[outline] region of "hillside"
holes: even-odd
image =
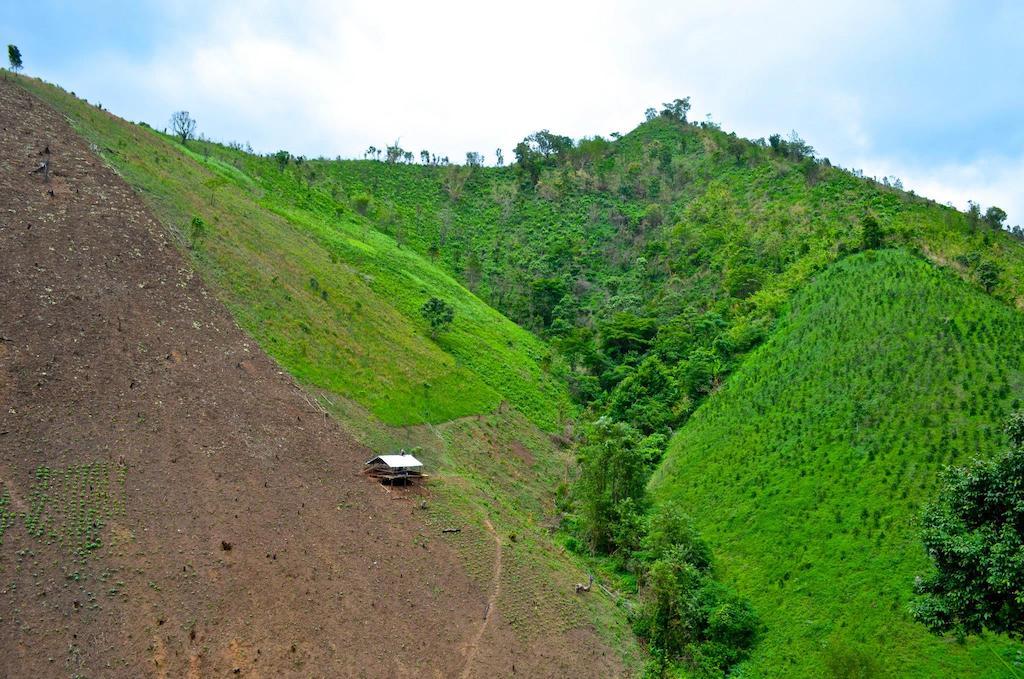
[[[767,628],[746,671],[751,676],[815,676],[851,657],[866,659],[879,676],[1009,676],[997,653],[1011,661],[1017,649],[993,638],[961,645],[936,638],[910,619],[907,609],[913,579],[928,567],[916,528],[921,505],[933,498],[940,467],[990,455],[1005,446],[999,426],[1011,409],[1019,409],[1024,388],[1024,317],[923,261],[898,250],[860,254],[835,264],[794,297],[773,336],[699,409],[674,439],[650,486],[658,499],[677,498],[691,511],[714,547],[721,575],[752,599]]]
[[[770,333],[780,308],[812,275],[863,245],[863,223],[870,214],[881,224],[884,242],[912,248],[977,284],[978,264],[991,260],[1003,270],[992,294],[1016,306],[1024,305],[1024,250],[1007,234],[945,206],[837,168],[782,140],[777,146],[749,142],[715,128],[658,116],[618,139],[571,140],[540,132],[527,159],[536,165],[535,179],[520,167],[491,168],[394,164],[375,161],[315,161],[295,170],[308,181],[365,209],[382,231],[391,233],[422,253],[433,256],[479,296],[517,322],[550,339],[571,366],[565,376],[579,400],[604,406],[622,381],[646,358],[655,357],[676,371],[680,394],[668,407],[684,415],[669,421],[674,425],[755,346]]]
[[[131,125],[56,88],[24,78],[20,82],[70,118],[78,130],[143,195],[191,258],[244,328],[271,355],[303,383],[351,397],[390,425],[441,421],[494,410],[505,399],[547,430],[557,429],[560,416],[570,413],[564,388],[547,376],[540,365],[548,350],[532,336],[497,313],[419,255],[372,229],[366,220],[279,171],[269,181],[258,181],[231,164],[228,148],[218,158],[200,154],[142,126]],[[433,295],[455,306],[453,328],[435,341],[430,338],[418,308]],[[268,168],[274,161],[261,159]]]
[[[997,225],[816,160],[801,139],[748,142],[711,125],[658,114],[622,137],[572,140],[542,131],[523,141],[516,165],[495,168],[256,155],[235,144],[178,140],[143,124],[132,124],[41,81],[17,77],[0,88],[12,192],[2,236],[26,251],[3,260],[19,297],[0,321],[1,396],[16,394],[0,425],[3,443],[0,568],[21,578],[5,593],[18,616],[40,591],[70,598],[78,575],[120,603],[103,606],[89,598],[93,647],[124,617],[126,675],[149,655],[173,677],[190,661],[216,674],[273,647],[275,672],[342,671],[334,638],[359,647],[349,661],[383,675],[443,675],[612,676],[630,673],[645,656],[628,628],[627,606],[599,591],[577,596],[573,587],[594,567],[625,592],[638,584],[622,555],[584,560],[558,545],[586,550],[578,535],[578,425],[602,415],[628,423],[650,444],[638,490],[670,440],[647,493],[656,504],[678,499],[714,549],[715,576],[751,600],[764,626],[751,660],[738,665],[736,676],[839,676],[857,664],[880,676],[1003,676],[1018,649],[997,638],[959,644],[930,636],[905,612],[913,578],[926,567],[915,524],[942,465],[997,450],[1000,421],[1024,399],[1020,346],[1024,324],[1024,249]],[[390,493],[354,476],[363,459],[401,447],[415,449],[432,473],[426,490]],[[244,583],[262,577],[284,535],[297,558],[283,580],[265,581],[293,598],[276,609]],[[423,626],[388,664],[365,634],[380,626]],[[36,629],[24,618],[0,640],[3,653],[46,667],[24,639]],[[71,388],[43,359],[66,354],[68,331],[96,341],[71,350],[79,378]],[[455,308],[452,327],[432,335],[419,307],[436,296]],[[196,609],[213,610],[205,648],[196,653],[164,623],[199,634]],[[53,196],[27,171],[47,144],[54,146]],[[300,660],[279,648],[294,623],[314,642]],[[50,611],[43,646],[63,659],[57,620]],[[70,571],[56,551],[65,541],[89,571]],[[106,659],[96,648],[66,654],[94,670]],[[162,594],[177,607],[154,623],[144,616]],[[201,561],[213,585],[199,587],[188,568]],[[47,278],[76,272],[63,297]],[[153,392],[140,377],[176,369]],[[322,601],[298,623],[288,620],[308,599]],[[20,343],[13,329],[28,319],[32,335]],[[94,403],[83,390],[94,383],[104,386]],[[401,582],[372,574],[391,565]],[[32,317],[40,299],[55,308]],[[191,515],[189,527],[165,522]],[[236,631],[245,619],[256,637]]]
[[[614,677],[635,647],[607,599],[574,597],[571,585],[584,575],[550,543],[542,526],[567,458],[549,436],[568,407],[564,389],[543,372],[544,345],[490,309],[425,260],[375,232],[358,218],[305,202],[308,193],[271,192],[231,166],[202,156],[37,81],[18,78],[0,85],[4,153],[4,286],[9,293],[0,318],[0,392],[3,396],[0,512],[5,608],[0,664],[37,677],[58,672],[107,676],[265,674],[393,676],[472,676],[517,671],[536,676],[560,676],[572,670]],[[390,493],[357,473],[372,454],[418,444],[436,477],[425,490]],[[457,308],[452,330],[431,341],[417,308],[429,294],[441,294]],[[48,146],[53,170],[49,186],[30,172]],[[381,646],[380,629],[402,635],[400,647]],[[440,530],[454,524],[465,530],[447,537]],[[28,96],[22,84],[58,110]]]

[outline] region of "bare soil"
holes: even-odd
[[[243,333],[173,245],[144,204],[59,115],[8,80],[0,82],[0,482],[18,512],[28,511],[34,470],[102,461],[125,468],[125,512],[104,525],[101,545],[80,565],[66,545],[29,536],[21,522],[3,534],[0,549],[0,676],[176,677],[281,676],[487,676],[519,676],[612,676],[622,671],[616,656],[587,629],[528,645],[501,624],[500,610],[480,615],[494,591],[469,577],[456,554],[426,521],[419,501],[394,501],[403,491],[387,492],[358,472],[371,454],[313,406],[309,396]],[[32,173],[49,150],[51,181]]]

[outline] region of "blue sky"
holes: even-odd
[[[804,2],[551,2],[334,2],[311,0],[288,2],[35,2],[9,3],[0,14],[0,42],[20,45],[27,73],[52,81],[126,118],[164,127],[172,111],[187,108],[209,138],[250,143],[259,151],[287,150],[310,156],[360,156],[366,147],[400,141],[402,147],[461,158],[472,149],[493,158],[496,146],[508,150],[527,133],[544,128],[575,137],[628,131],[641,120],[644,108],[690,94],[698,119],[709,113],[725,128],[753,138],[795,129],[825,157],[873,176],[898,175],[907,187],[962,208],[969,198],[1008,210],[1011,224],[1024,221],[1024,2]]]

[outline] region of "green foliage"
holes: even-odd
[[[938,501],[926,508],[922,521],[922,539],[934,566],[933,573],[917,582],[915,589],[921,596],[913,605],[914,616],[935,633],[980,634],[984,629],[1024,640],[1024,414],[1018,412],[1010,420],[1007,428],[1012,448],[996,458],[946,470]]]
[[[663,104],[664,107],[661,113],[662,116],[685,123],[687,122],[687,115],[691,107],[690,98],[688,96],[681,99],[676,99],[671,102]]]
[[[516,148],[516,164],[506,168],[459,168],[357,161],[317,161],[317,184],[325,189],[342,187],[357,212],[369,199],[391,207],[390,225],[375,217],[375,225],[392,233],[399,224],[405,244],[438,264],[511,319],[551,341],[573,367],[564,377],[580,402],[603,414],[617,385],[650,356],[660,359],[677,381],[678,401],[660,404],[675,415],[667,426],[680,426],[694,406],[715,390],[747,353],[769,335],[781,309],[794,292],[831,263],[858,249],[902,242],[929,254],[939,263],[972,251],[1005,268],[1000,283],[991,290],[1009,300],[1024,294],[1024,257],[1008,236],[985,230],[973,234],[966,215],[812,159],[813,151],[798,135],[779,136],[774,147],[748,142],[709,126],[683,124],[675,101],[629,134],[610,141],[597,137],[576,141],[544,131],[529,136]],[[644,410],[637,406],[627,418],[645,430],[651,425],[634,418]]]
[[[8,44],[8,53],[10,69],[15,72],[21,71],[23,67],[22,56],[19,48],[13,44]]]
[[[188,236],[190,247],[195,247],[205,236],[207,234],[208,228],[204,220],[195,214],[192,218],[189,224],[189,229]]]
[[[454,319],[454,311],[453,307],[444,301],[436,297],[431,297],[428,301],[423,304],[420,310],[422,315],[429,324],[431,329],[431,335],[436,337],[437,333],[448,328]]]
[[[9,493],[5,487],[0,487],[0,546],[3,546],[3,537],[5,532],[14,525],[17,515],[14,511]]]
[[[615,536],[625,533],[615,527],[624,520],[630,527],[635,523],[633,514],[644,507],[645,485],[652,466],[652,455],[660,452],[657,442],[652,446],[651,439],[643,437],[630,425],[602,417],[588,428],[578,452],[581,474],[577,487],[586,538],[593,551],[609,553],[622,546],[615,542]]]
[[[985,261],[977,266],[976,274],[979,284],[989,293],[998,285],[1001,271],[1001,267],[996,263],[992,261]]]
[[[89,554],[102,546],[102,529],[111,518],[124,516],[126,511],[125,487],[127,475],[126,467],[105,462],[95,462],[58,469],[41,466],[35,470],[28,501],[29,507],[22,517],[27,531],[31,536],[48,543],[58,543],[72,553],[79,562],[84,561]]]
[[[1003,229],[1007,213],[1001,208],[995,206],[991,206],[985,211],[984,219],[988,226],[993,229]]]
[[[654,650],[661,674],[673,663],[680,662],[697,676],[720,676],[747,657],[756,640],[759,622],[751,605],[729,588],[715,581],[710,574],[710,551],[693,527],[689,518],[674,504],[666,503],[652,515],[642,554],[645,560],[641,608],[634,618],[634,629]]]
[[[639,555],[642,560],[651,563],[668,558],[672,554],[702,571],[710,570],[712,563],[712,557],[710,549],[695,527],[692,519],[677,502],[668,501],[658,505],[651,514],[642,543]]]
[[[775,333],[701,406],[675,436],[650,485],[654,506],[673,499],[685,509],[712,545],[720,579],[750,599],[765,623],[765,631],[745,668],[753,676],[772,675],[782,668],[791,677],[820,677],[829,648],[866,648],[881,668],[899,667],[901,676],[972,675],[981,672],[1000,677],[1005,641],[989,641],[994,650],[973,644],[950,645],[933,637],[908,614],[914,576],[924,570],[928,561],[920,544],[918,518],[922,502],[933,497],[942,466],[994,451],[1001,445],[1000,431],[989,423],[1003,419],[1024,390],[1024,318],[980,291],[904,251],[880,250],[857,254],[836,263],[794,296]]]
[[[877,218],[873,214],[868,214],[863,218],[862,223],[861,245],[864,250],[876,249],[882,246],[884,238],[884,232]]]
[[[608,399],[608,413],[615,419],[631,423],[646,435],[666,431],[687,413],[689,402],[685,395],[681,393],[677,379],[656,356],[649,356],[614,387]]]

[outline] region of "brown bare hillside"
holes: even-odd
[[[0,676],[454,676],[507,675],[540,676],[609,676],[620,671],[613,654],[590,635],[573,633],[528,644],[500,625],[500,610],[481,628],[492,589],[471,579],[454,551],[428,526],[419,498],[387,493],[358,473],[371,452],[351,439],[243,332],[197,277],[129,187],[94,155],[59,115],[10,82],[0,82],[0,477]],[[50,181],[30,171],[49,158]]]

